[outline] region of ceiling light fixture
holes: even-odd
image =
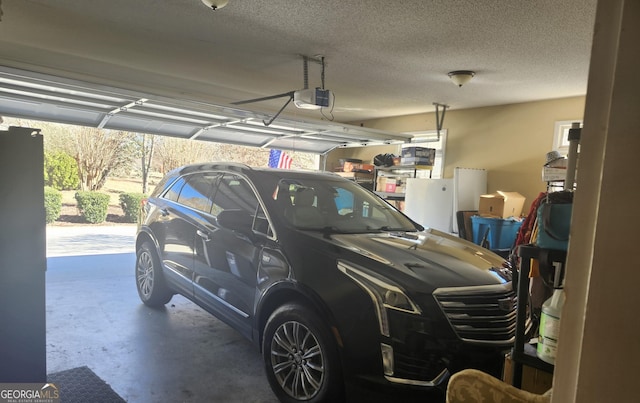
[[[460,87],[468,82],[477,74],[473,71],[465,70],[458,70],[456,71],[452,71],[447,74],[453,83]]]
[[[229,0],[202,0],[202,3],[206,5],[206,6],[214,11],[215,11],[227,5],[228,1]]]

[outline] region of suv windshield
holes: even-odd
[[[387,203],[355,183],[338,178],[326,177],[297,176],[291,178],[281,177],[272,189],[270,196],[278,207],[278,212],[282,214],[286,222],[295,227],[300,229],[350,233],[367,233],[385,231],[417,231],[416,226],[408,219]]]

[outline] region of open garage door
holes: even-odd
[[[258,147],[283,149],[324,154],[336,148],[402,143],[410,141],[411,135],[394,133],[324,121],[294,120],[280,116],[267,127],[263,122],[272,119],[270,115],[230,107],[169,98],[109,87],[0,66],[0,115],[110,129],[170,136],[182,138]]]

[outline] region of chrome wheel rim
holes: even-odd
[[[279,326],[274,335],[271,344],[271,365],[276,379],[283,390],[291,397],[298,400],[308,400],[314,397],[322,386],[325,372],[323,351],[318,341],[312,332],[304,325],[295,321],[288,321]]]
[[[148,299],[152,293],[153,287],[154,278],[153,267],[153,263],[151,255],[148,252],[144,251],[138,257],[136,278],[139,289],[144,298]]]

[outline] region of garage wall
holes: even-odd
[[[6,131],[0,131],[0,220],[2,227],[0,234],[0,383],[46,383],[46,353],[45,290],[46,250],[43,162],[43,137],[36,129],[11,127]],[[15,399],[23,402],[28,399]]]
[[[492,192],[497,190],[516,191],[524,195],[527,199],[525,206],[529,205],[546,186],[541,180],[541,168],[545,161],[545,154],[552,149],[556,121],[583,120],[585,96],[560,99],[462,110],[446,110],[443,128],[447,129],[447,139],[444,174],[444,178],[452,178],[455,167],[476,168],[484,168],[488,170],[488,191]],[[427,113],[350,123],[371,128],[399,132],[436,130],[436,113]],[[329,154],[327,161],[327,170],[337,166],[339,158],[357,158],[369,161],[377,154],[384,152],[398,152],[398,146],[377,147],[335,150]]]

